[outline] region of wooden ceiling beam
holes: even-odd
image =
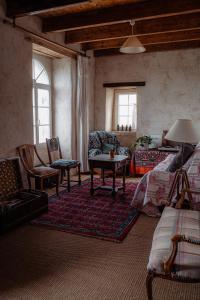
[[[123,22],[132,19],[138,20],[156,18],[160,17],[186,13],[200,11],[200,5],[199,0],[158,0],[149,1],[134,3],[106,8],[96,10],[92,10],[84,13],[68,14],[46,18],[43,21],[43,32],[56,31],[62,31],[70,29],[74,29],[101,25],[110,23]]]
[[[26,15],[32,15],[43,12],[59,8],[66,6],[79,4],[85,2],[89,2],[85,0],[53,0],[49,1],[43,0],[6,0],[7,8],[7,13],[6,13],[8,17],[20,17]]]
[[[200,13],[190,13],[190,14],[178,16],[174,16],[149,20],[137,21],[134,26],[134,34],[138,36],[158,33],[169,32],[173,32],[181,30],[188,30],[193,29],[200,28]],[[67,31],[66,34],[66,43],[83,43],[102,40],[113,39],[127,37],[131,35],[131,27],[129,23],[121,23],[119,24],[107,25],[90,28],[83,29]]]
[[[146,47],[146,52],[144,53],[155,52],[167,51],[185,49],[200,48],[200,40],[193,40],[195,41],[190,41],[188,44],[188,41],[175,42],[169,43],[163,44],[165,43],[148,45]],[[119,49],[115,48],[111,48],[113,49],[107,49],[95,50],[94,52],[94,56],[97,57],[115,55],[124,55],[123,53],[119,52]],[[140,55],[142,54],[138,54],[136,55]]]
[[[188,30],[173,32],[168,32],[149,35],[138,36],[139,39],[142,44],[145,45],[153,44],[168,43],[180,41],[200,40],[200,29],[197,29],[193,30]],[[115,39],[100,41],[82,44],[82,48],[84,51],[91,50],[105,49],[114,48],[119,48],[125,42],[126,38],[117,38],[119,39]]]

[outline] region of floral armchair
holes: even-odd
[[[114,150],[118,153],[117,154],[129,156],[129,149],[126,147],[121,147],[120,144],[119,139],[118,141],[117,136],[113,133],[105,131],[95,131],[89,133],[89,137],[88,154],[89,158],[92,157],[93,157],[99,154],[108,154],[110,150]]]

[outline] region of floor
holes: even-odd
[[[0,237],[0,255],[1,259],[0,266],[0,300],[14,299],[27,300],[27,299],[50,300],[62,299],[69,300],[147,300],[145,286],[146,268],[153,232],[157,223],[158,219],[148,217],[144,215],[141,215],[126,238],[122,243],[115,243],[92,238],[83,237],[54,230],[50,230],[26,224]],[[200,285],[196,284],[183,284],[156,279],[153,287],[155,300],[200,300]]]

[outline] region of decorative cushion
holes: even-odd
[[[172,249],[172,245],[171,238],[175,235],[184,235],[194,240],[200,240],[200,212],[191,210],[176,209],[171,207],[165,207],[163,213],[154,233],[151,251],[147,268],[150,271],[152,271],[158,274],[164,274],[164,270],[163,266],[164,262],[168,259],[171,253]],[[179,243],[178,252],[175,260],[173,273],[172,276],[181,278],[182,279],[200,279],[200,245],[196,245],[185,242]]]
[[[70,160],[60,159],[55,161],[51,164],[51,168],[59,168],[57,169],[62,168],[76,166],[79,162],[80,161],[74,160]]]
[[[97,131],[97,135],[98,135],[101,142],[102,147],[102,149],[104,144],[110,144],[115,145],[116,150],[119,145],[119,142],[115,134],[110,132],[102,131]]]
[[[108,153],[112,150],[115,150],[115,145],[111,144],[109,144],[105,143],[104,145],[103,143],[103,153],[106,154],[110,154]]]
[[[190,144],[184,144],[183,151],[183,158],[182,155],[182,149],[180,150],[174,158],[170,165],[169,164],[168,171],[171,172],[175,172],[175,171],[183,166],[192,154],[194,151],[194,147]]]

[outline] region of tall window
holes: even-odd
[[[50,138],[51,132],[51,110],[50,87],[50,82],[46,71],[43,65],[37,60],[33,58],[33,98],[32,96],[33,102],[33,123],[34,139],[34,143],[38,144],[46,142],[46,138]]]
[[[115,130],[119,124],[120,128],[123,126],[125,129],[126,125],[128,127],[132,126],[131,127],[132,130],[135,130],[137,126],[137,97],[136,90],[134,89],[124,89],[120,90],[115,90]]]

